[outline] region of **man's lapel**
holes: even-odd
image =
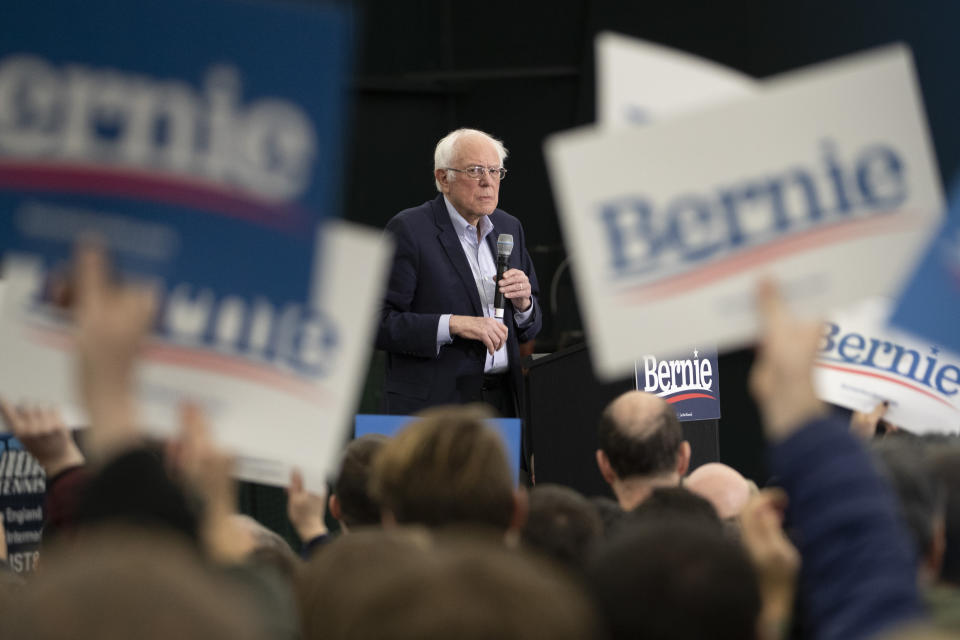
[[[497,244],[498,232],[491,218],[491,231],[486,237],[486,241],[490,249],[492,257],[496,265],[498,253]],[[487,219],[490,219],[489,215]]]
[[[465,289],[477,316],[482,316],[483,312],[477,286],[460,241],[451,221],[442,195],[432,202],[436,224],[439,228],[438,238],[453,268],[462,280]]]

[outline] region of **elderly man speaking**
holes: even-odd
[[[497,208],[500,184],[508,171],[502,167],[508,152],[500,141],[476,129],[458,129],[445,136],[436,146],[434,158],[434,180],[440,196],[419,206],[399,212],[385,227],[394,236],[397,247],[380,318],[376,347],[387,351],[384,402],[387,413],[409,414],[434,405],[480,401],[490,404],[505,417],[518,416],[521,375],[518,344],[533,339],[542,325],[535,271],[525,245],[524,229],[518,219]],[[507,239],[504,234],[511,236],[514,246],[502,278],[497,282],[497,238]],[[502,318],[496,317],[494,302],[498,289],[504,297]]]

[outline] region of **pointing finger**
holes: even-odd
[[[773,282],[765,279],[758,284],[756,297],[761,323],[768,327],[775,324],[782,316],[785,312],[784,307],[784,302],[779,290]]]
[[[77,270],[77,287],[80,304],[88,308],[99,308],[108,289],[106,258],[102,250],[96,244],[84,244],[79,247],[76,258]]]
[[[304,483],[302,474],[299,469],[293,469],[291,472],[291,477],[288,491],[294,494],[298,494],[304,492]]]

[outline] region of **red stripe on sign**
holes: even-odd
[[[667,402],[671,404],[682,401],[695,398],[716,399],[712,396],[707,394],[699,393],[689,393],[665,399]]]
[[[815,366],[863,376],[877,378],[903,386],[924,395],[944,404],[955,411],[960,411],[959,409],[949,402],[928,391],[895,378],[882,374],[818,362],[816,362]]]
[[[297,206],[269,200],[215,183],[172,174],[163,174],[136,169],[55,163],[36,163],[32,164],[0,162],[0,189],[107,196],[196,208],[259,223],[268,226],[291,230],[301,228],[309,221],[310,216]]]
[[[838,243],[851,238],[869,235],[882,235],[905,228],[916,227],[916,222],[901,212],[892,217],[870,218],[845,222],[790,235],[777,242],[763,245],[708,264],[690,272],[666,278],[651,284],[628,286],[618,294],[623,301],[630,303],[648,302],[679,293],[735,275],[752,267],[789,255]]]
[[[212,372],[247,381],[260,383],[278,390],[298,397],[302,400],[321,407],[326,406],[330,399],[328,393],[317,385],[306,381],[294,375],[262,365],[253,364],[240,357],[195,350],[191,348],[157,344],[150,344],[143,350],[143,361],[186,367]],[[57,329],[30,327],[33,339],[49,347],[65,351],[72,351],[74,347],[74,338],[65,331]]]

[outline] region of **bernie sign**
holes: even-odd
[[[708,420],[720,418],[718,357],[716,350],[700,350],[695,348],[683,358],[659,359],[653,355],[647,355],[635,363],[636,388],[647,393],[651,393],[663,398],[673,406],[680,421]]]
[[[582,296],[587,334],[598,377],[617,378],[634,367],[632,354],[649,352],[678,353],[688,348],[690,335],[725,349],[747,346],[757,335],[754,290],[759,277],[774,277],[794,308],[817,315],[871,295],[891,295],[942,213],[942,193],[908,51],[901,47],[891,47],[760,83],[750,96],[639,127],[585,128],[552,136],[546,143],[546,153],[578,293]]]

